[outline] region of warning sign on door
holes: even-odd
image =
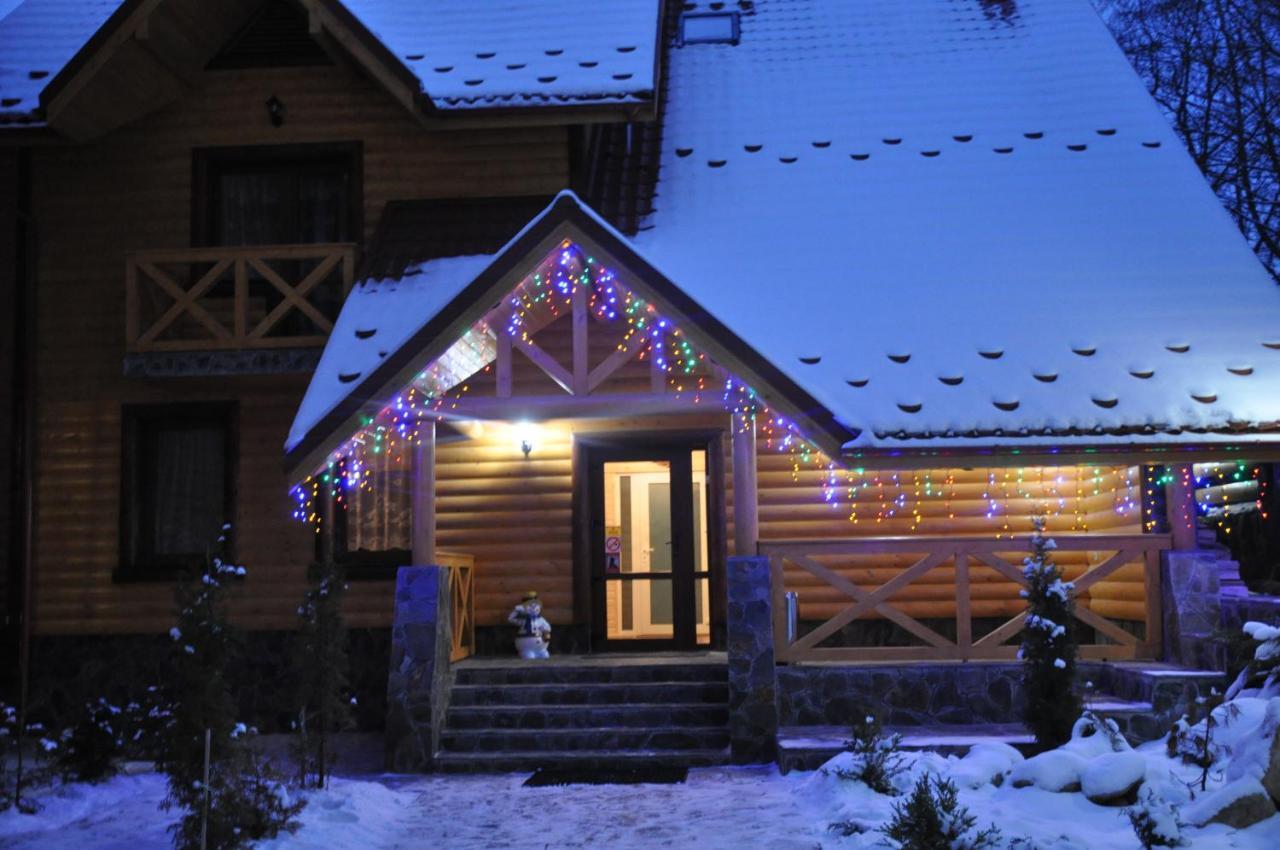
[[[622,548],[621,528],[616,526],[608,526],[605,530],[604,548],[605,564],[605,574],[621,573],[620,555]]]

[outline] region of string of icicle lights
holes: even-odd
[[[492,313],[474,324],[460,339],[389,401],[376,415],[364,417],[360,428],[328,457],[325,465],[293,488],[294,517],[321,530],[324,496],[330,495],[340,511],[348,508],[347,492],[374,489],[374,460],[383,468],[409,471],[421,423],[463,414],[474,383],[493,372],[498,333],[526,341],[559,317],[571,314],[575,289],[585,288],[589,313],[599,324],[621,326],[618,350],[633,350],[634,359],[653,365],[664,375],[668,392],[698,404],[715,405],[730,413],[735,429],[755,427],[760,444],[789,458],[793,479],[799,480],[802,471],[820,471],[822,500],[854,524],[878,524],[907,518],[913,531],[923,522],[927,503],[937,502],[948,518],[955,519],[956,471],[891,472],[839,467],[801,432],[791,420],[768,406],[755,390],[709,361],[657,307],[621,283],[614,273],[574,243],[566,240],[548,255]],[[987,520],[1003,535],[1025,532],[1025,516],[1038,512],[1064,519],[1057,531],[1088,531],[1090,498],[1110,492],[1114,512],[1125,517],[1140,510],[1136,469],[1100,467],[1065,476],[1053,468],[988,470],[982,495]]]

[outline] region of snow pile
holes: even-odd
[[[1244,624],[1243,630],[1249,637],[1258,642],[1252,661],[1239,675],[1228,690],[1227,695],[1229,699],[1238,696],[1271,697],[1280,696],[1280,626],[1274,626],[1254,621]]]
[[[802,793],[820,801],[837,846],[869,847],[896,846],[882,831],[906,788],[927,772],[959,789],[959,802],[977,817],[977,827],[995,826],[1012,849],[1174,847],[1280,847],[1280,712],[1280,699],[1243,698],[1221,705],[1197,724],[1185,723],[1173,746],[1156,741],[1134,750],[1111,721],[1086,711],[1075,724],[1069,741],[1060,747],[1025,759],[1014,749],[999,743],[976,744],[962,759],[927,753],[903,753],[903,772],[893,781],[898,795],[877,795],[862,783],[840,778],[850,754],[840,754],[808,779]],[[1208,758],[1203,757],[1203,738],[1209,732]]]

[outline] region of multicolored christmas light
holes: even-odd
[[[492,377],[500,333],[520,342],[531,342],[539,331],[572,311],[575,292],[584,292],[589,313],[598,325],[619,326],[617,350],[629,351],[663,375],[668,392],[698,404],[715,404],[729,413],[736,429],[755,428],[761,445],[789,457],[794,480],[806,469],[822,472],[821,499],[855,524],[906,518],[913,532],[923,524],[927,503],[942,502],[941,514],[955,520],[956,482],[954,470],[901,472],[846,469],[833,461],[802,434],[793,421],[769,406],[753,388],[711,362],[658,307],[623,284],[612,271],[576,244],[566,240],[544,258],[493,311],[483,317],[374,415],[365,417],[357,431],[330,454],[324,466],[293,488],[294,517],[321,529],[324,499],[332,498],[337,509],[346,510],[348,491],[373,489],[373,459],[385,467],[408,469],[424,422],[460,414],[474,383]],[[1089,495],[1112,494],[1115,514],[1136,517],[1141,500],[1135,499],[1135,468],[1077,470],[1069,493],[1062,490],[1069,483],[1059,470],[1040,468],[987,470],[984,493],[985,516],[999,534],[1011,537],[1024,528],[1023,516],[1038,513],[1069,520],[1060,530],[1087,531],[1090,523],[1084,506]]]

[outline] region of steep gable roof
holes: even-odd
[[[761,0],[742,16],[738,45],[671,45],[656,209],[636,238],[636,247],[861,435],[851,449],[1008,444],[1046,438],[1186,440],[1175,432],[1272,428],[1280,418],[1280,292],[1269,279],[1086,0],[1022,0],[998,5],[971,0],[868,0],[855,4],[806,0]]]
[[[814,441],[833,452],[852,435],[794,381],[721,324],[712,313],[689,296],[633,250],[625,237],[587,207],[571,192],[565,191],[494,254],[439,258],[411,266],[399,278],[363,280],[348,296],[298,411],[286,442],[287,464],[291,472],[308,473],[437,358],[501,300],[545,256],[567,239],[585,248],[618,273],[625,286],[660,304],[662,316],[673,321],[693,344],[761,392],[776,409],[796,421]]]
[[[1085,0],[1029,0],[993,5],[975,0],[870,0],[856,5],[819,0],[760,0],[743,8],[739,44],[672,44],[656,207],[627,249],[773,369],[772,384],[817,402],[800,408],[828,434],[847,430],[846,453],[1053,451],[1071,447],[1257,443],[1280,424],[1280,296]],[[290,440],[295,447],[321,420],[300,413]],[[386,317],[399,310],[393,297],[373,309]],[[478,264],[458,271],[456,295]],[[436,320],[421,312],[412,320],[425,330]],[[331,379],[319,370],[312,389]]]
[[[0,124],[29,124],[39,121],[39,94],[120,5],[121,0],[25,0],[0,20]]]
[[[593,0],[513,0],[500,6],[461,0],[295,0],[311,16],[313,28],[325,30],[395,96],[422,118],[450,113],[556,107],[594,109],[603,106],[636,114],[652,112],[658,72],[657,50],[662,0],[612,0],[607,9]],[[63,90],[80,74],[92,73],[103,52],[119,49],[134,29],[143,29],[163,0],[26,0],[0,23],[0,123],[41,123]],[[202,63],[213,57],[182,57]]]

